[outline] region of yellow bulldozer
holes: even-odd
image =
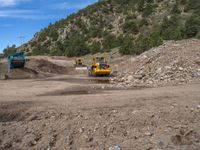
[[[89,76],[109,76],[111,74],[111,70],[110,66],[107,61],[105,57],[95,57],[97,58],[93,58],[93,61],[91,67],[88,68],[89,74]]]
[[[79,58],[75,60],[75,66],[82,66],[83,64],[83,60]]]
[[[87,66],[84,64],[82,59],[80,58],[79,58],[75,60],[75,69],[78,70],[87,70]]]

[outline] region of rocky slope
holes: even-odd
[[[115,86],[120,87],[144,86],[155,86],[174,85],[192,82],[196,80],[200,81],[200,40],[196,40],[192,39],[193,40],[171,41],[166,42],[157,48],[154,48],[136,57],[129,58],[125,61],[121,62],[116,69],[118,72],[118,76],[111,79]]]

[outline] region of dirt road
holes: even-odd
[[[179,150],[200,150],[200,83],[179,86],[155,88],[140,88],[129,90],[101,90],[97,87],[109,84],[106,79],[89,79],[84,76],[74,76],[72,77],[63,75],[60,76],[42,79],[16,80],[0,80],[0,149],[7,149],[20,150],[24,149],[65,150],[107,150],[117,144],[123,150],[152,150],[157,149],[170,150],[174,149]]]

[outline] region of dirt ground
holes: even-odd
[[[12,70],[9,74],[7,67],[6,60],[0,61],[0,150],[200,150],[200,76],[199,49],[200,41],[194,40],[188,41],[172,42],[148,51],[141,55],[136,57],[132,56],[122,56],[115,50],[110,53],[104,54],[107,57],[113,71],[112,78],[104,77],[95,78],[87,76],[87,71],[76,71],[74,67],[75,58],[44,56],[28,57],[25,68]],[[83,58],[86,65],[90,65],[92,58],[101,54],[88,55]],[[161,84],[161,86],[150,86],[147,81],[166,82],[171,84]],[[145,73],[146,79],[137,79],[134,73],[138,71],[142,74]],[[181,80],[181,85],[175,83],[176,80]],[[183,79],[192,82],[182,82]],[[139,81],[145,84],[139,84],[136,86]],[[115,76],[117,80],[113,83]],[[126,86],[130,84],[135,86]]]
[[[21,149],[46,150],[112,150],[112,147],[117,145],[123,150],[200,150],[200,83],[196,83],[184,85],[155,88],[137,88],[128,90],[100,89],[98,88],[110,83],[106,78],[89,78],[85,75],[58,75],[56,76],[47,78],[19,80],[0,80],[0,149],[23,150]]]

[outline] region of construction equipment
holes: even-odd
[[[25,56],[23,52],[18,52],[13,55],[9,55],[7,58],[8,62],[8,72],[10,72],[10,70],[17,68],[24,68],[26,61]]]
[[[93,58],[93,62],[91,67],[88,69],[90,77],[91,76],[109,76],[111,72],[111,70],[110,66],[109,66],[107,61],[105,57],[95,57],[97,58]]]
[[[81,58],[77,58],[79,59],[76,59],[75,64],[75,69],[78,70],[87,70],[87,66],[84,64],[82,59]]]

